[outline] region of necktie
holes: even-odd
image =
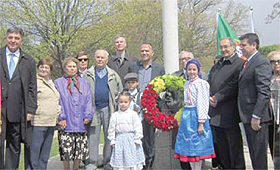
[[[244,63],[243,68],[243,69],[246,68],[248,61],[247,59]]]
[[[117,60],[117,66],[120,67],[122,63],[122,58],[120,56]]]
[[[16,57],[15,54],[11,54],[8,56],[10,56],[9,71],[9,75],[10,79],[11,79],[15,69],[15,66],[14,57]]]

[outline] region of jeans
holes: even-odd
[[[32,145],[30,148],[30,153],[31,169],[34,170],[46,170],[47,168],[48,161],[50,154],[55,127],[48,127],[34,126],[32,132]]]

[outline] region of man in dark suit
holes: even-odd
[[[154,53],[152,45],[148,43],[144,43],[141,47],[141,55],[142,61],[134,62],[130,65],[129,70],[129,72],[133,72],[138,74],[139,84],[139,91],[142,93],[148,83],[155,78],[155,77],[160,76],[165,74],[165,70],[163,66],[159,65],[152,61],[152,59],[154,55]],[[155,154],[154,142],[155,136],[155,128],[153,127],[144,119],[142,123],[143,127],[143,146],[146,162],[145,169],[151,169],[154,160]]]
[[[257,35],[253,33],[249,33],[240,37],[241,43],[241,48],[243,55],[248,60],[244,63],[243,70],[240,72],[238,86],[239,84],[238,102],[240,118],[244,125],[245,130],[248,143],[249,150],[252,163],[254,169],[267,169],[267,156],[268,134],[268,123],[271,119],[271,115],[269,113],[269,108],[268,106],[270,94],[270,79],[272,75],[272,72],[270,64],[268,60],[262,56],[258,50],[259,46],[259,39]]]
[[[128,69],[131,63],[135,61],[138,61],[138,59],[134,57],[126,51],[126,45],[127,47],[126,40],[123,35],[116,35],[114,39],[115,49],[116,47],[116,53],[113,55],[109,57],[108,66],[118,73],[122,81],[123,86],[125,86],[124,77],[128,72]]]
[[[6,39],[6,46],[0,49],[1,68],[2,102],[3,136],[6,137],[6,150],[5,169],[9,170],[18,169],[21,146],[21,142],[24,142],[28,148],[32,140],[32,132],[30,120],[32,119],[37,107],[37,93],[36,70],[36,65],[34,59],[30,56],[22,51],[20,47],[23,41],[24,32],[21,28],[13,27],[8,29]],[[28,154],[24,156],[28,159]],[[3,158],[1,164],[3,166]],[[2,148],[2,154],[3,152],[3,146]]]
[[[237,102],[238,88],[238,82],[239,74],[243,66],[244,60],[240,58],[235,52],[236,46],[234,41],[230,38],[224,38],[220,41],[220,45],[221,54],[222,58],[212,67],[209,74],[210,94],[210,107],[209,112],[211,128],[213,132],[214,140],[216,142],[218,149],[217,149],[221,164],[223,169],[245,169],[245,165],[243,149],[243,145],[242,138],[239,126],[240,119],[239,119]]]

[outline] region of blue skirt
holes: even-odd
[[[208,118],[204,123],[204,130],[203,134],[199,135],[198,130],[198,121],[197,108],[195,107],[185,107],[185,108],[181,116],[181,121],[178,133],[176,140],[175,151],[175,153],[184,156],[202,156],[213,155],[214,151],[212,135]]]

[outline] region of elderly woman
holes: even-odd
[[[279,131],[280,133],[279,124],[279,113],[280,89],[280,51],[273,51],[268,54],[268,57],[272,66],[273,74],[273,75],[271,79],[271,87],[270,85],[271,93],[271,103],[273,110],[273,116],[274,120],[272,124],[270,125],[269,126],[269,145],[274,163],[274,169],[280,169],[280,146],[279,148],[280,142],[280,138]]]
[[[79,170],[79,165],[81,160],[85,160],[89,157],[87,142],[87,138],[85,124],[88,124],[92,119],[94,110],[92,106],[92,102],[91,93],[89,85],[86,80],[77,75],[78,59],[71,57],[69,57],[64,60],[63,65],[64,70],[66,75],[62,77],[55,80],[55,85],[60,94],[60,103],[62,110],[59,116],[59,123],[62,129],[59,134],[59,143],[60,155],[61,159],[64,163],[64,169],[70,169],[69,161],[74,161],[73,168],[75,170]]]
[[[33,138],[31,147],[30,148],[30,159],[31,169],[37,170],[38,169],[42,170],[46,170],[52,144],[52,141],[58,115],[60,111],[59,100],[59,93],[56,89],[53,82],[50,77],[53,67],[51,60],[49,58],[40,60],[37,66],[38,71],[37,78],[37,99],[38,107],[32,121],[33,128],[32,133]]]

